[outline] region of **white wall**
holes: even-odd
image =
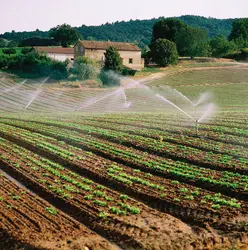
[[[50,58],[60,61],[64,61],[68,58],[71,62],[73,58],[74,60],[74,54],[57,54],[49,53],[47,54]]]

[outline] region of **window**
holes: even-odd
[[[80,52],[83,53],[84,49],[82,45],[80,48]]]
[[[129,58],[129,64],[133,64],[133,59],[131,58]]]

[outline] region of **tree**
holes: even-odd
[[[77,30],[73,28],[69,25],[65,24],[61,25],[59,25],[56,27],[51,29],[49,32],[50,37],[53,37],[54,40],[59,43],[64,47],[68,47],[71,45],[76,43],[76,42],[80,37],[80,35]]]
[[[234,44],[233,43],[228,41],[224,36],[217,36],[210,41],[210,45],[212,54],[213,57],[217,57],[219,58],[224,56],[231,52],[234,48]]]
[[[170,64],[177,64],[178,59],[178,55],[177,51],[176,44],[166,39],[160,39],[153,41],[150,46],[152,60],[160,66],[164,67],[169,65]]]
[[[8,40],[1,38],[0,39],[0,48],[4,48],[7,47],[9,42],[8,41]]]
[[[206,31],[202,29],[190,27],[189,25],[181,30],[180,31],[177,35],[176,40],[177,48],[180,56],[190,56],[192,60],[195,56],[208,56],[209,52],[208,36]]]
[[[18,42],[14,41],[10,41],[8,44],[9,49],[10,48],[13,48],[18,46]]]
[[[21,41],[20,45],[21,47],[30,46],[55,46],[59,44],[54,40],[55,39],[49,38],[32,37],[25,39]]]
[[[101,80],[104,85],[120,85],[120,83],[121,83],[119,74],[122,70],[123,66],[122,64],[122,60],[119,53],[115,47],[113,46],[111,46],[106,50],[105,55],[105,59],[104,66],[101,71],[99,76]]]
[[[122,60],[119,53],[115,47],[113,46],[111,46],[106,50],[105,55],[105,61],[104,66],[105,70],[111,70],[115,71],[120,72],[122,68]]]
[[[94,77],[96,74],[96,69],[95,71],[96,63],[89,58],[83,56],[81,57],[77,57],[74,61],[72,70],[72,74],[76,75],[77,79],[84,80],[90,79]]]
[[[5,54],[8,54],[10,56],[12,54],[16,54],[16,50],[13,48],[6,48],[8,49],[4,49],[1,51]]]
[[[240,48],[244,48],[244,47],[248,46],[248,18],[242,18],[244,19],[239,19],[234,21],[232,26],[232,30],[230,35],[229,36],[229,41],[235,41],[235,43],[237,43]]]
[[[186,24],[175,18],[166,18],[168,19],[163,19],[158,21],[153,27],[152,41],[154,41],[158,39],[166,39],[175,42],[176,40],[176,36],[180,30],[186,26]]]

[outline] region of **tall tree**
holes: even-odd
[[[115,47],[114,46],[110,46],[106,51],[105,56],[105,61],[104,66],[101,71],[99,76],[101,80],[104,85],[113,85],[117,86],[121,84],[121,82],[119,74],[121,73],[123,65],[122,64],[122,60],[119,53]]]
[[[177,34],[176,39],[177,48],[180,55],[181,56],[190,56],[192,60],[195,56],[208,56],[209,53],[208,36],[206,31],[202,29],[195,28],[188,26],[184,28]]]
[[[169,65],[170,64],[177,64],[178,59],[178,55],[177,51],[176,44],[166,39],[158,39],[154,41],[153,41],[150,46],[152,60],[160,66],[164,67]]]
[[[59,25],[56,27],[51,29],[49,32],[50,37],[54,37],[52,38],[57,42],[58,42],[64,47],[68,47],[71,45],[75,44],[76,42],[80,37],[80,35],[78,31],[67,24],[62,24],[64,25]]]
[[[162,19],[157,22],[153,27],[152,41],[154,41],[158,39],[166,39],[175,42],[176,40],[176,36],[180,30],[186,26],[184,23],[179,20],[175,18],[169,18],[165,19]]]
[[[243,48],[247,46],[248,46],[248,18],[242,18],[244,19],[239,19],[234,21],[232,26],[232,30],[230,35],[229,36],[229,41],[233,40],[239,46],[237,47]]]
[[[217,36],[210,41],[210,45],[212,54],[213,57],[217,57],[219,58],[224,56],[231,52],[234,48],[234,46],[235,46],[233,42],[229,42],[224,36]]]
[[[119,53],[115,47],[114,46],[110,46],[106,51],[105,54],[105,61],[104,68],[108,70],[120,71],[122,67],[122,60]]]

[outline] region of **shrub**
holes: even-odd
[[[23,54],[27,54],[33,51],[34,51],[34,49],[30,47],[24,47],[23,49],[22,47],[21,53]]]
[[[83,56],[81,57],[76,58],[73,64],[73,67],[71,71],[76,77],[77,79],[82,80],[93,79],[96,74],[96,69],[95,71],[96,63],[90,59],[86,57]]]
[[[113,71],[111,70],[107,70],[103,68],[100,73],[99,77],[103,84],[103,85],[110,86],[120,86],[121,82],[120,77],[120,75],[119,75]]]
[[[56,61],[57,60],[52,60],[51,67],[51,72],[50,77],[54,79],[59,80],[68,78],[68,73],[67,66],[66,62]]]
[[[8,61],[9,57],[8,59],[7,57],[3,55],[3,56],[0,57],[0,69],[6,68],[8,65]]]
[[[240,60],[244,60],[248,59],[248,48],[244,49],[239,50],[241,51],[235,51],[225,56],[225,58],[233,59],[238,61]]]
[[[54,60],[53,60],[45,55],[34,51],[31,51],[31,52],[24,54],[15,55],[7,58],[5,57],[1,57],[0,62],[0,68],[2,68],[6,67],[10,70],[14,70],[18,72],[29,73],[37,75],[38,74],[41,76],[49,76],[54,79],[61,80],[59,79],[64,79],[68,77],[67,64],[66,62],[62,62]]]
[[[16,54],[16,50],[13,48],[6,48],[8,49],[4,49],[1,51],[5,54],[11,55],[12,54]]]
[[[129,67],[122,66],[121,74],[125,76],[135,76],[135,75],[137,71],[133,69],[127,68]]]

